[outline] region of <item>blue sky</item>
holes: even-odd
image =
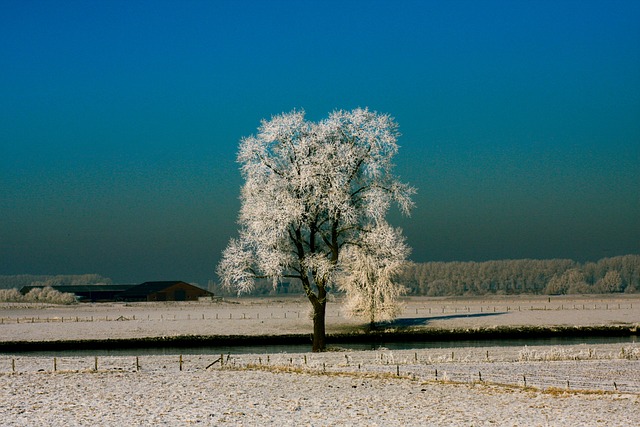
[[[640,1],[336,1],[67,1],[63,2],[3,1],[0,9],[0,274],[50,274],[99,273],[120,282],[177,279],[207,284],[228,239],[235,235],[241,180],[235,158],[239,138],[254,133],[261,119],[293,109],[304,109],[311,120],[321,119],[334,109],[368,108],[395,116],[402,133],[396,173],[417,188],[416,208],[409,219],[392,212],[391,221],[405,230],[414,262],[519,258],[568,258],[590,260],[640,251]]]

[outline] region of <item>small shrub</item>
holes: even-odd
[[[0,301],[3,302],[19,302],[23,301],[24,297],[17,289],[13,288],[14,289],[0,289]]]
[[[625,347],[621,348],[621,350],[619,354],[619,358],[621,359],[634,360],[639,360],[640,358],[640,347],[628,346],[630,347]]]

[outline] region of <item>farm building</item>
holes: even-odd
[[[62,293],[70,293],[75,294],[78,301],[96,302],[109,301],[193,301],[197,300],[201,297],[211,297],[213,294],[205,290],[182,281],[160,281],[156,282],[147,282],[137,285],[130,284],[120,285],[55,285],[50,287]],[[19,290],[23,295],[27,294],[30,290],[37,288],[44,288],[45,286],[40,285],[38,286],[24,286]]]
[[[212,297],[212,293],[196,286],[180,281],[159,281],[155,282],[146,282],[128,289],[118,295],[116,299],[124,301],[195,301],[202,297]]]

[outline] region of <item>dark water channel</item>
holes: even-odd
[[[545,346],[577,345],[582,344],[592,345],[599,344],[634,344],[638,342],[638,335],[617,337],[560,337],[517,339],[456,340],[450,341],[415,341],[380,343],[342,343],[335,345],[328,344],[330,349],[339,350],[378,350],[382,349],[399,350],[453,348],[476,347],[504,347]],[[56,350],[9,352],[0,351],[0,355],[43,356],[70,357],[101,356],[135,356],[191,354],[206,355],[232,354],[303,353],[310,352],[311,344],[281,344],[277,345],[212,346],[188,347],[115,348],[111,349]]]

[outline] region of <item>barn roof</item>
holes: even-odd
[[[145,297],[150,294],[161,291],[177,284],[181,284],[196,287],[183,281],[153,281],[151,282],[145,282],[141,284],[131,287],[118,296],[124,298],[141,297]]]

